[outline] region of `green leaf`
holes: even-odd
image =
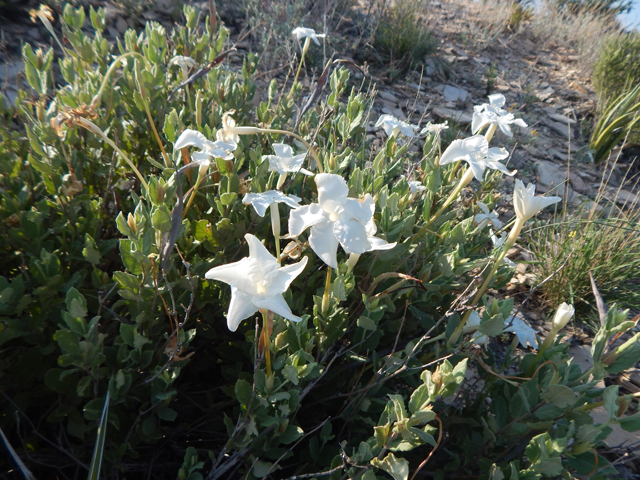
[[[140,280],[136,275],[132,275],[125,272],[117,271],[113,273],[113,277],[119,284],[122,288],[130,290],[137,292],[139,289],[141,284]]]
[[[291,444],[300,438],[304,435],[304,431],[298,426],[292,425],[288,425],[284,433],[281,434],[279,438],[281,443],[285,445]]]
[[[97,265],[100,261],[101,255],[93,238],[87,233],[85,236],[85,247],[82,251],[83,256],[90,264]]]
[[[27,157],[29,164],[36,170],[45,175],[52,177],[56,176],[56,173],[51,166],[45,163],[38,160],[30,154]]]
[[[409,472],[409,464],[407,460],[403,458],[397,458],[393,453],[389,453],[382,461],[376,458],[371,460],[372,465],[383,470],[393,477],[394,480],[407,480]]]
[[[223,205],[227,206],[233,203],[237,199],[237,195],[234,191],[229,193],[225,193],[220,196],[220,200]]]
[[[161,205],[154,208],[154,211],[152,215],[152,225],[156,231],[165,232],[170,232],[172,224],[171,219],[171,213],[166,205]]]
[[[370,331],[376,331],[377,329],[377,325],[373,320],[363,315],[358,318],[357,322],[357,326]]]
[[[610,420],[616,420],[618,416],[619,406],[618,401],[619,389],[619,385],[611,385],[604,390],[603,397],[604,404]]]
[[[253,393],[253,388],[251,384],[245,380],[239,379],[236,383],[234,388],[236,396],[241,405],[248,405],[251,400]]]
[[[173,409],[168,407],[164,407],[160,409],[159,409],[157,413],[159,418],[163,420],[172,422],[176,419],[178,414],[176,413],[178,412]]]
[[[106,435],[108,413],[109,407],[109,393],[107,392],[104,402],[104,405],[97,432],[96,444],[95,445],[89,470],[88,480],[98,480],[100,476],[100,472]]]
[[[634,432],[640,430],[640,412],[633,415],[620,417],[618,419],[619,425],[620,423],[621,428],[629,432]]]
[[[576,401],[576,395],[573,390],[563,385],[550,385],[544,393],[542,393],[541,398],[551,404],[561,408],[568,408],[574,405]]]

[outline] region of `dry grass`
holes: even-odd
[[[591,73],[606,40],[612,36],[621,35],[622,31],[618,23],[611,17],[604,16],[594,11],[587,10],[576,13],[570,13],[567,9],[561,10],[551,2],[547,0],[539,11],[534,14],[530,22],[530,26],[535,35],[543,42],[545,46],[555,45],[575,48],[578,54],[580,68],[587,73]]]

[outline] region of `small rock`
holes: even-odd
[[[482,57],[478,57],[474,58],[475,61],[481,64],[490,64],[492,60],[487,57],[481,56]]]
[[[393,102],[397,104],[399,103],[399,100],[395,95],[388,91],[379,91],[378,93],[379,97],[390,102]]]
[[[518,263],[516,266],[516,273],[524,275],[525,274],[527,269],[527,265],[522,263]]]
[[[557,158],[565,163],[568,159],[568,155],[563,153],[558,150],[554,148],[549,148],[547,151],[550,156]]]
[[[115,23],[116,29],[120,34],[124,34],[129,27],[128,23],[127,22],[123,17],[119,16],[116,21]]]
[[[626,190],[621,189],[615,193],[617,193],[616,202],[620,204],[637,204],[640,200],[640,196]]]
[[[421,90],[421,86],[415,83],[410,83],[409,82],[408,87],[417,92],[420,92]]]
[[[566,116],[561,114],[557,114],[553,113],[555,114],[548,114],[551,119],[564,124],[572,124],[572,125],[577,123],[577,121]]]
[[[447,84],[442,92],[445,100],[453,102],[461,101],[465,101],[467,99],[468,93],[466,90],[448,85]]]
[[[460,123],[471,123],[472,119],[472,115],[464,111],[457,110],[446,108],[441,107],[437,107],[433,109],[433,114],[437,115],[438,117],[447,119],[451,119]]]
[[[541,100],[544,101],[551,97],[555,92],[552,87],[548,87],[548,88],[541,90],[536,91],[534,92],[536,96],[537,97]]]
[[[565,183],[565,172],[557,164],[544,160],[537,160],[535,165],[539,172],[538,179],[538,189],[542,192],[546,192],[555,188],[557,193],[564,190],[555,187],[559,187]]]
[[[549,121],[544,124],[555,132],[564,137],[568,139],[571,136],[575,136],[570,128],[567,124],[563,124],[558,122]]]
[[[588,191],[588,188],[586,184],[580,176],[572,172],[570,172],[569,176],[571,185],[574,189],[575,190],[584,193]]]

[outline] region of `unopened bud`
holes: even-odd
[[[162,185],[159,185],[157,192],[157,203],[162,203],[164,200],[164,193],[165,195],[164,189]]]
[[[552,329],[557,332],[564,328],[569,321],[573,317],[575,310],[573,306],[563,302],[558,308],[553,319],[552,324]]]
[[[127,218],[127,222],[130,228],[134,235],[137,235],[137,223],[134,216],[130,213],[129,213]]]
[[[42,71],[44,66],[44,62],[42,49],[39,48],[35,53],[36,53],[37,65],[37,69],[40,71]]]
[[[36,106],[36,110],[37,118],[40,123],[44,123],[45,119],[45,112],[44,103],[42,100],[37,102]]]

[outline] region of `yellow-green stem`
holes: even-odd
[[[535,371],[536,365],[544,353],[554,342],[559,330],[553,329],[548,333],[548,334],[544,341],[540,347],[538,352],[536,356],[531,364],[525,374],[527,377],[531,377]]]
[[[502,250],[495,260],[492,268],[482,285],[479,289],[471,302],[471,306],[477,305],[482,296],[486,291],[498,268],[501,264],[508,250],[512,247],[519,235],[521,230],[524,225],[524,221],[518,218],[511,231],[506,241],[504,242]],[[466,311],[460,323],[451,336],[448,341],[451,346],[459,337],[472,311],[471,309]]]
[[[197,193],[198,189],[203,177],[203,175],[200,169],[199,170],[197,179],[191,194],[187,203],[183,211],[182,218],[184,219]]]
[[[163,144],[160,138],[151,114],[150,109],[148,98],[144,85],[139,63],[135,62],[136,77],[138,81],[140,92],[148,119],[153,131],[155,137],[161,151],[164,161],[166,167],[169,168],[171,167],[171,162],[169,157],[167,153],[164,148]]]
[[[278,180],[276,188],[278,190],[280,190],[284,184],[287,178],[287,173],[285,172],[284,174],[280,174]]]
[[[295,85],[297,82],[304,60],[307,51],[310,45],[310,37],[306,37],[302,52],[301,58],[291,89],[287,97],[287,100],[290,100],[291,96],[292,96]]]
[[[604,401],[598,401],[600,402],[595,402],[591,404],[587,404],[577,408],[574,410],[586,411],[584,412],[589,411],[595,408],[606,405]],[[640,392],[636,392],[628,395],[622,395],[618,397],[620,400],[629,399],[637,397],[640,397]]]
[[[278,206],[278,202],[274,202],[269,206],[271,216],[272,226],[272,230],[274,237],[275,241],[276,253],[276,258],[279,265],[281,264],[280,251],[280,235],[281,231],[280,218]]]
[[[488,129],[485,135],[485,137],[488,143],[490,142],[492,138],[495,133],[497,126],[496,124],[491,124]]]
[[[325,316],[327,315],[329,309],[330,291],[331,284],[332,268],[328,266],[327,269],[327,273],[325,285],[325,290],[323,295],[322,304],[322,315]]]
[[[450,195],[445,202],[435,214],[431,217],[427,223],[423,225],[419,231],[415,235],[414,233],[414,238],[418,237],[425,233],[433,223],[450,205],[455,200],[462,189],[468,185],[473,178],[473,173],[469,167],[461,179],[456,187]]]
[[[266,366],[266,374],[267,378],[272,377],[271,363],[270,352],[270,340],[268,324],[268,310],[261,310],[263,321],[263,330],[264,350]]]
[[[127,163],[132,169],[139,179],[145,190],[148,195],[149,187],[146,181],[140,172],[130,159],[127,156],[115,143],[111,141],[101,129],[90,121],[82,117],[78,117],[77,124],[98,135],[118,153]]]

